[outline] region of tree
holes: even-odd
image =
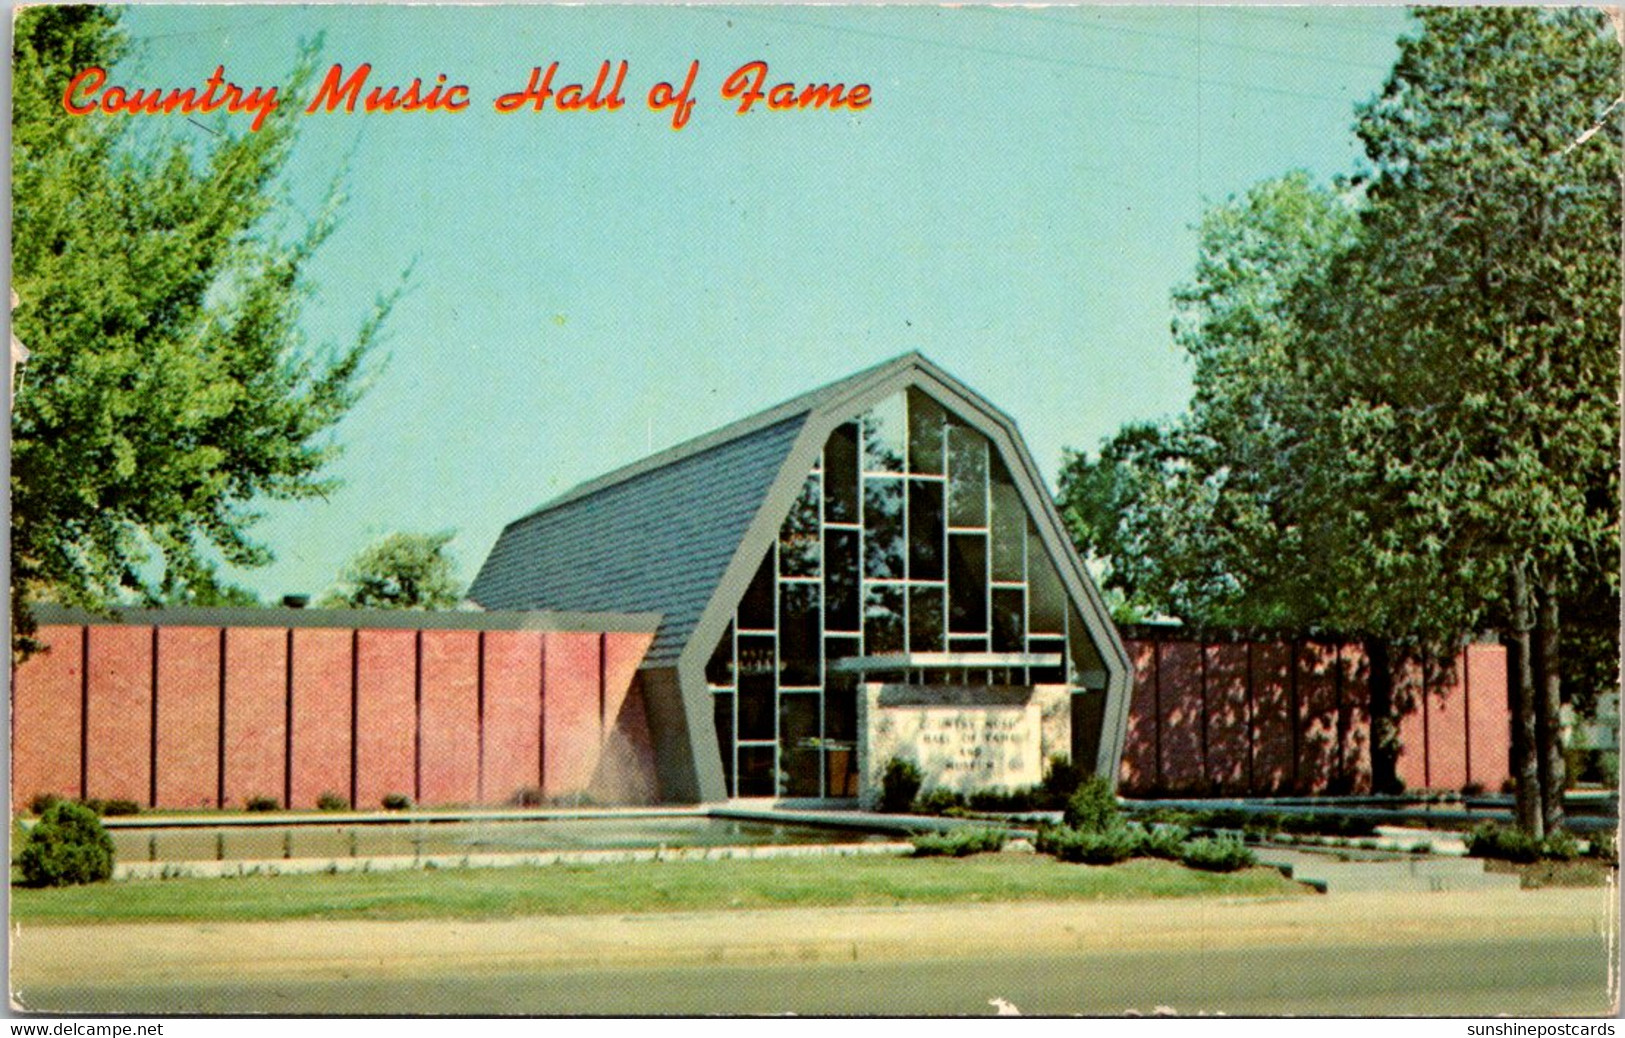
[[[363,551],[344,568],[339,586],[323,596],[320,605],[327,608],[445,609],[454,608],[462,597],[462,588],[455,575],[455,562],[445,549],[455,532],[447,531],[433,534],[393,533]]]
[[[21,301],[13,314],[17,335],[30,349],[12,413],[11,548],[14,651],[28,649],[29,605],[44,598],[97,610],[120,600],[160,601],[166,588],[211,586],[218,562],[246,568],[270,561],[270,551],[250,537],[259,499],[296,500],[326,493],[336,485],[320,473],[336,451],[330,433],[359,395],[363,363],[394,297],[383,297],[350,343],[312,349],[300,329],[299,312],[311,289],[302,269],[334,228],[336,193],[313,222],[292,221],[276,180],[292,144],[297,105],[285,102],[256,133],[232,121],[165,135],[155,121],[67,115],[60,100],[70,77],[88,65],[112,66],[124,48],[114,11],[97,7],[41,6],[20,11],[15,24],[13,131],[13,286]],[[293,87],[309,73],[309,53]]]
[[[1176,337],[1196,361],[1196,393],[1189,414],[1156,430],[1127,429],[1102,452],[1111,476],[1083,470],[1062,487],[1119,495],[1119,519],[1107,546],[1150,555],[1113,568],[1131,589],[1187,617],[1219,622],[1269,618],[1366,634],[1373,661],[1373,717],[1382,719],[1381,661],[1395,640],[1415,650],[1447,647],[1488,622],[1504,626],[1517,673],[1514,738],[1520,825],[1538,836],[1562,823],[1563,761],[1557,722],[1563,670],[1557,628],[1566,602],[1594,615],[1616,599],[1620,156],[1618,45],[1600,13],[1575,9],[1424,9],[1382,94],[1356,112],[1370,167],[1356,182],[1359,220],[1331,206],[1318,214],[1300,182],[1267,184],[1205,219],[1197,281],[1176,293]]]
[[[1516,665],[1514,743],[1520,824],[1538,836],[1562,823],[1563,756],[1558,730],[1562,667],[1559,633],[1563,600],[1600,580],[1617,587],[1618,513],[1617,451],[1620,241],[1620,45],[1603,14],[1592,9],[1420,9],[1418,34],[1401,41],[1400,58],[1381,95],[1358,110],[1356,128],[1370,164],[1359,242],[1331,272],[1338,291],[1320,297],[1306,314],[1305,356],[1315,357],[1319,380],[1333,390],[1343,468],[1328,485],[1335,494],[1370,503],[1371,530],[1357,563],[1386,578],[1378,588],[1360,584],[1346,608],[1359,612],[1415,608],[1422,597],[1459,603],[1456,625],[1494,619],[1505,627]]]
[[[1098,461],[1070,452],[1062,469],[1060,506],[1082,549],[1111,559],[1110,581],[1143,609],[1171,613],[1197,623],[1302,628],[1324,622],[1328,610],[1302,535],[1309,518],[1300,514],[1302,478],[1297,450],[1320,413],[1305,400],[1303,382],[1289,366],[1288,345],[1296,332],[1288,303],[1348,245],[1355,225],[1354,211],[1342,198],[1294,172],[1207,211],[1199,228],[1199,253],[1195,280],[1174,290],[1173,339],[1194,362],[1194,395],[1187,413],[1158,426],[1132,422],[1103,445]]]

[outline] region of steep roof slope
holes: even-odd
[[[674,663],[787,458],[809,414],[918,361],[918,354],[908,354],[825,386],[580,485],[505,527],[474,581],[468,595],[486,609],[657,612],[665,617],[645,663]]]

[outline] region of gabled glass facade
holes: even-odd
[[[907,653],[1026,653],[1060,655],[1062,667],[963,668],[869,676],[869,680],[982,685],[1071,684],[1075,691],[1104,688],[1104,665],[1040,540],[1005,464],[984,435],[958,420],[922,390],[908,389],[833,432],[706,667],[727,789],[735,797],[856,797],[857,787],[856,675],[830,665],[843,658]],[[1073,697],[1074,757],[1092,764],[1099,733],[1103,695],[1097,691]]]

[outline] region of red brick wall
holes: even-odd
[[[1132,638],[1126,643],[1135,669],[1120,788],[1126,795],[1252,795],[1369,792],[1372,780],[1369,665],[1361,646],[1229,640],[1210,642]],[[1402,747],[1396,770],[1408,789],[1458,790],[1471,782],[1495,791],[1507,777],[1508,724],[1505,649],[1494,645],[1473,645],[1453,661],[1430,663],[1424,696],[1422,668],[1413,661],[1395,665],[1395,696]]]
[[[37,637],[46,648],[15,669],[13,692],[13,808],[22,808],[38,793],[125,799],[163,808],[241,806],[248,797],[269,796],[301,809],[314,807],[321,793],[333,792],[363,808],[377,808],[386,792],[408,793],[424,804],[507,803],[521,791],[543,788],[552,796],[587,794],[601,802],[651,802],[659,795],[641,685],[634,679],[653,634],[452,629],[388,629],[155,626],[127,623],[43,626]],[[81,767],[81,737],[88,750]]]
[[[82,643],[83,627],[42,626],[35,637],[53,649],[34,654],[15,670],[12,691],[12,787],[14,804],[25,804],[37,794],[78,795],[81,791],[81,745]],[[20,745],[30,748],[26,754],[15,752]]]
[[[541,789],[540,721],[542,688],[541,659],[542,638],[531,632],[490,631],[485,633],[485,737],[483,770],[484,800],[504,803],[522,791]]]
[[[356,780],[353,803],[358,806],[378,807],[386,794],[395,793],[412,796],[416,781],[416,631],[406,630],[362,630],[357,633],[358,677],[356,747]]]
[[[158,629],[156,790],[158,803],[186,807],[211,807],[217,802],[219,773],[220,637],[219,629],[170,627]]]

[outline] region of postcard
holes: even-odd
[[[21,6],[13,15],[11,398],[11,1009],[18,1015],[1396,1017],[1536,1018],[1617,1013],[1619,30],[1594,9],[1189,6],[433,5]]]

